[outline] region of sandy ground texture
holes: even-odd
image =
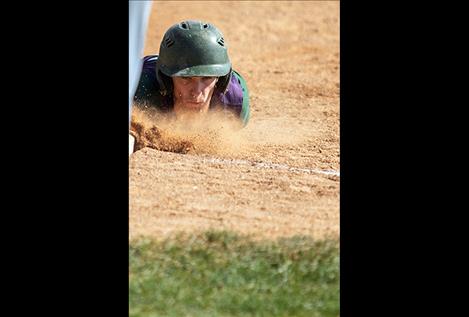
[[[133,127],[151,129],[152,125],[158,126],[156,146],[151,146],[151,140],[129,157],[130,199],[129,227],[131,239],[141,235],[163,238],[180,231],[193,232],[209,229],[226,229],[260,238],[273,238],[303,234],[320,239],[339,236],[339,196],[340,176],[339,119],[339,1],[232,1],[155,1],[152,10],[144,55],[157,54],[163,34],[172,25],[184,20],[197,19],[212,23],[223,32],[233,66],[245,78],[250,91],[251,103],[251,119],[247,127],[240,130],[214,115],[205,126],[196,126],[190,135],[175,123],[166,123],[159,118],[149,117],[134,108]]]

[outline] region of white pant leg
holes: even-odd
[[[152,5],[152,1],[135,1],[130,0],[129,3],[129,126],[131,117],[132,103],[137,86],[140,78],[142,65],[142,57],[146,36],[147,27]]]

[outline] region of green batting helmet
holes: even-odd
[[[164,82],[163,86],[167,86],[168,79],[164,80],[163,75],[171,77],[176,76],[187,77],[198,76],[223,77],[219,79],[219,87],[223,92],[227,87],[231,72],[231,63],[227,51],[227,44],[224,39],[222,34],[216,27],[211,24],[200,21],[187,20],[171,26],[166,32],[160,45],[159,57],[156,63],[156,70],[160,85],[162,78]],[[162,87],[164,90],[171,87]]]

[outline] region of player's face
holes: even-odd
[[[184,112],[195,113],[206,113],[209,108],[211,98],[218,79],[217,77],[202,77],[198,76],[196,77],[172,77],[174,88],[174,110],[176,114]]]

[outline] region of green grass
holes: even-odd
[[[208,232],[197,236],[178,236],[162,242],[140,239],[131,242],[129,253],[129,294],[130,316],[253,316],[339,316],[339,248],[337,240],[315,241],[305,237],[297,237],[272,241],[255,242],[248,238],[225,232]]]

